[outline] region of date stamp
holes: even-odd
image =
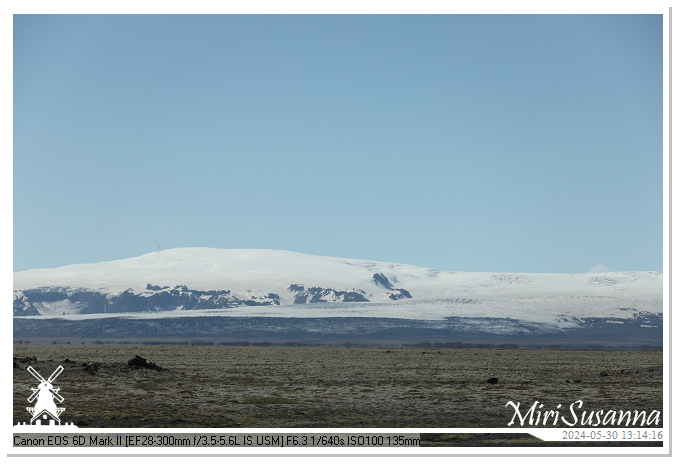
[[[594,441],[607,442],[613,441],[620,442],[663,442],[665,435],[665,431],[661,428],[608,428],[604,429],[600,428],[586,428],[552,429],[547,428],[543,429],[534,429],[526,430],[532,435],[545,441],[580,442],[590,442]]]
[[[642,441],[663,441],[663,429],[624,429],[620,430],[612,429],[591,429],[581,430],[575,429],[573,430],[561,430],[562,440],[573,441],[581,440],[586,441]]]

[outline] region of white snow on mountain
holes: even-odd
[[[410,265],[352,259],[314,256],[286,251],[243,249],[180,248],[150,253],[139,257],[95,264],[80,264],[51,269],[37,269],[14,273],[15,298],[22,298],[22,291],[48,287],[96,290],[105,293],[118,293],[128,290],[142,294],[149,284],[161,287],[185,286],[195,291],[228,290],[241,298],[264,298],[271,293],[280,295],[280,306],[246,306],[219,310],[165,311],[142,317],[168,317],[209,315],[311,317],[390,317],[434,320],[450,316],[469,317],[509,317],[531,321],[564,324],[576,317],[630,317],[635,313],[662,314],[663,272],[615,272],[576,274],[501,273],[485,272],[446,272]],[[295,293],[289,288],[296,285],[361,293],[369,302],[307,304],[294,304]],[[42,317],[74,315],[80,312],[80,304],[67,300],[40,303],[36,308]],[[412,298],[392,302],[390,288],[407,290]],[[374,278],[377,273],[387,279],[383,282]],[[95,314],[81,317],[102,317]]]

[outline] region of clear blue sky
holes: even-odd
[[[520,16],[19,16],[14,16],[14,121],[13,186],[14,270],[120,259],[174,247],[269,248],[321,255],[407,263],[446,270],[516,272],[586,272],[598,265],[611,270],[663,270],[662,15]]]

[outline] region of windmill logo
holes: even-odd
[[[55,380],[64,369],[61,364],[46,381],[31,365],[26,369],[40,382],[37,388],[30,388],[33,392],[28,399],[29,404],[38,399],[33,407],[26,407],[27,411],[32,415],[30,425],[74,425],[69,423],[62,424],[59,417],[65,408],[57,406],[55,402],[62,403],[65,399],[58,393],[60,388],[56,388],[52,385]],[[43,420],[48,421],[43,424]],[[28,425],[26,424],[16,424],[19,425]]]

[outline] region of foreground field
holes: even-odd
[[[584,403],[577,416],[584,411],[662,411],[663,368],[661,351],[501,350],[393,348],[181,346],[134,346],[18,345],[14,347],[14,423],[31,420],[25,406],[37,382],[26,369],[30,364],[47,379],[60,364],[65,369],[53,383],[64,398],[62,419],[82,427],[314,427],[400,427],[419,428],[506,427],[514,415],[514,408],[506,406],[508,401],[521,404],[522,415],[536,401],[544,405],[543,410],[556,410],[559,404],[570,421],[569,406],[579,400]],[[129,368],[128,361],[138,355],[163,368],[159,370]]]

